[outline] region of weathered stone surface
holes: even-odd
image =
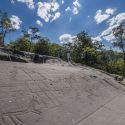
[[[63,63],[67,63],[63,61],[59,58],[58,58],[51,56],[45,55],[41,55],[29,52],[21,51],[14,50],[5,48],[4,47],[0,47],[0,60],[8,61],[21,62],[26,63],[30,62],[41,63],[49,63],[53,64],[57,63],[55,64],[59,63],[57,64]]]
[[[81,67],[75,67],[71,66],[69,67],[64,65],[64,66],[57,64],[53,65],[45,64],[21,63],[0,61],[0,121],[0,125],[124,125],[125,123],[124,119],[125,115],[124,111],[125,109],[125,94],[124,96],[125,87],[115,81],[114,78],[96,70],[85,67],[79,66]]]

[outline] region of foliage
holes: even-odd
[[[83,53],[83,49],[87,47],[93,47],[92,41],[90,36],[84,31],[80,32],[78,35],[77,33],[77,37],[78,38],[74,39],[73,45],[71,51],[71,56],[73,61],[79,63],[83,63],[83,57],[82,59]]]
[[[40,38],[36,44],[34,46],[34,52],[38,54],[45,55],[49,55],[50,54],[49,51],[49,44],[50,44],[48,39],[46,38]]]
[[[10,48],[14,49],[12,50],[25,51],[29,51],[31,49],[30,42],[27,38],[23,37],[20,38],[15,41],[10,43]]]
[[[7,13],[6,12],[2,12],[0,9],[0,43],[3,47],[4,45],[6,34],[15,30],[12,25],[10,18],[9,18]]]
[[[30,26],[27,30],[25,29],[22,30],[22,32],[24,36],[24,37],[28,38],[31,43],[35,42],[34,41],[39,39],[40,37],[39,33],[39,29],[36,27]]]
[[[124,24],[121,24],[113,29],[113,33],[117,41],[113,43],[114,45],[114,46],[118,47],[122,50],[124,63],[123,70],[123,75],[125,75],[125,31]]]
[[[96,63],[97,53],[95,48],[89,47],[85,47],[87,48],[83,48],[83,59],[86,64],[91,65]]]
[[[60,57],[61,53],[60,55],[61,51],[61,46],[55,43],[51,43],[49,46],[49,51],[51,56],[58,57]]]
[[[93,46],[92,43],[91,37],[88,35],[89,34],[84,31],[83,31],[77,34],[77,44],[81,47],[83,48],[88,47],[92,47]]]

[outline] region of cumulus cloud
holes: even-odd
[[[16,30],[20,29],[20,24],[21,26],[22,22],[18,16],[12,15],[10,19],[12,24],[13,29],[17,29]]]
[[[119,13],[119,14],[113,17],[107,21],[108,23],[108,28],[101,32],[97,37],[99,39],[100,37],[100,40],[105,40],[111,42],[111,43],[115,41],[115,38],[112,32],[112,29],[120,25],[121,24],[123,24],[125,27],[125,13]]]
[[[102,41],[102,38],[99,36],[95,36],[97,37],[92,37],[92,41],[93,43],[97,41]]]
[[[73,15],[77,15],[79,13],[79,9],[81,5],[80,4],[79,0],[74,0],[72,4],[72,7],[68,6],[65,10],[67,13],[68,11],[72,12]]]
[[[108,21],[110,26],[112,26],[117,25],[115,26],[122,24],[120,23],[124,23],[125,25],[125,13],[121,13],[112,18]]]
[[[80,6],[81,6],[79,0],[75,0],[73,3],[73,11],[72,11],[74,15],[78,14]]]
[[[117,9],[113,9],[109,8],[105,10],[105,13],[112,15],[113,15],[116,10]]]
[[[102,36],[103,39],[109,42],[113,43],[115,40],[115,38],[113,34],[112,33],[104,36]]]
[[[113,42],[115,39],[112,33],[112,29],[120,25],[121,24],[123,24],[125,27],[125,13],[121,13],[112,18],[108,21],[109,25],[109,27],[101,33],[101,35],[105,40]]]
[[[102,10],[98,10],[96,13],[95,18],[95,20],[97,23],[98,24],[109,18],[111,16],[108,14],[102,14]]]
[[[37,15],[41,18],[46,22],[52,21],[51,22],[55,20],[60,17],[61,13],[60,15],[60,12],[58,12],[59,7],[60,7],[59,3],[55,2],[57,1],[54,1],[50,2],[38,2],[38,6]]]
[[[52,22],[59,18],[61,14],[60,12],[56,12],[51,21]]]
[[[28,7],[28,8],[33,9],[35,8],[35,2],[32,0],[11,0],[12,5],[14,3],[16,2],[14,1],[19,2],[26,4]]]
[[[52,12],[54,12],[58,10],[60,6],[59,3],[58,3],[55,1],[54,1],[50,3]]]
[[[73,43],[73,42],[76,37],[77,36],[73,36],[70,34],[64,34],[60,36],[59,39],[61,44]]]
[[[108,10],[107,8],[103,14],[102,10],[97,10],[96,14],[94,18],[97,24],[101,23],[106,20],[112,15],[113,15],[116,9],[114,9],[108,8]]]
[[[36,24],[42,27],[43,25],[43,24],[39,19],[38,21],[37,19]]]

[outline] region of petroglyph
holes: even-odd
[[[73,125],[78,124],[87,125],[89,124],[82,124],[83,121],[87,119],[91,116],[96,112],[104,107],[108,102],[113,100],[119,96],[124,96],[123,92],[119,89],[124,90],[114,79],[109,76],[98,71],[97,72],[91,69],[84,67],[77,67],[69,66],[71,67],[66,66],[45,64],[41,65],[42,64],[34,64],[30,63],[26,64],[10,62],[0,62],[0,121],[0,125],[65,125],[63,124],[69,125]],[[98,74],[102,74],[99,77]],[[107,107],[106,109],[112,109]]]

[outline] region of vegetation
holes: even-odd
[[[118,47],[122,50],[123,60],[124,64],[123,65],[123,73],[125,76],[125,31],[124,24],[120,24],[120,25],[116,27],[113,29],[113,33],[115,37],[117,40],[117,41],[112,44],[117,47]]]
[[[12,25],[11,20],[9,18],[7,13],[6,12],[2,12],[0,9],[0,45],[3,46],[4,46],[4,45],[6,34],[15,30]]]
[[[14,50],[23,51],[27,51],[32,52],[43,55],[46,55],[58,57],[66,61],[68,60],[67,57],[67,52],[71,57],[71,61],[74,63],[78,63],[87,65],[104,70],[108,72],[125,76],[125,44],[124,27],[121,25],[113,29],[113,33],[116,39],[116,41],[112,44],[122,50],[121,52],[113,51],[112,49],[108,50],[106,50],[104,45],[100,42],[97,41],[93,43],[93,42],[90,36],[84,31],[81,32],[76,35],[76,38],[74,38],[72,43],[68,43],[63,45],[60,45],[55,43],[51,43],[49,39],[45,37],[40,36],[39,29],[36,27],[31,26],[26,30],[22,29],[23,36],[14,41],[9,43],[8,47]],[[7,15],[7,13],[4,13],[0,12],[0,41],[2,41],[2,45],[4,45],[6,34],[14,30],[12,27],[10,20]]]
[[[34,52],[38,54],[45,55],[49,55],[49,40],[45,38],[40,38],[36,44],[34,46]]]
[[[27,51],[31,50],[31,45],[29,40],[25,37],[20,37],[22,38],[19,38],[15,41],[10,43],[9,47],[14,50],[21,51]]]

